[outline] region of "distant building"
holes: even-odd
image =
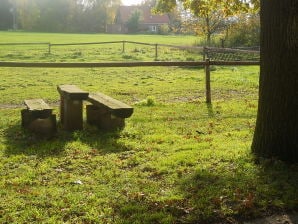
[[[129,31],[127,25],[127,23],[132,14],[138,11],[140,12],[139,27],[138,31],[140,32],[157,33],[159,32],[161,26],[165,25],[168,26],[170,21],[168,15],[164,14],[165,15],[153,14],[152,15],[151,8],[148,6],[120,6],[118,10],[116,15],[114,24],[112,24],[108,25],[108,29],[106,30],[110,33],[128,33]]]

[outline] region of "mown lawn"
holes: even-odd
[[[5,61],[22,61],[71,62],[90,62],[113,61],[151,61],[156,60],[155,55],[155,46],[149,46],[136,44],[126,43],[124,47],[124,54],[123,51],[123,43],[116,43],[112,44],[86,45],[52,46],[50,55],[48,45],[44,44],[38,45],[0,45],[0,60]],[[133,41],[154,44],[167,44],[181,46],[193,46],[197,42],[199,38],[194,36],[177,36],[147,35],[128,35],[94,34],[56,34],[34,33],[28,33],[0,32],[0,43],[49,43],[54,44],[77,43],[86,43],[118,41]],[[163,47],[158,46],[158,61],[169,61],[202,60],[202,56],[201,52],[195,51],[178,50],[174,48]]]
[[[211,75],[212,97],[213,101],[212,105],[205,105],[204,74],[203,68],[154,67],[136,68],[59,69],[0,68],[0,151],[0,194],[1,198],[0,211],[0,223],[216,223],[237,223],[243,220],[272,213],[298,209],[298,166],[291,166],[275,160],[257,160],[251,155],[250,148],[254,128],[257,106],[258,83],[259,67],[214,67]],[[120,132],[105,133],[92,126],[85,124],[83,131],[68,133],[62,130],[59,123],[57,136],[50,140],[39,140],[20,127],[20,113],[22,100],[32,98],[43,98],[54,106],[59,121],[58,94],[56,87],[60,84],[75,84],[85,90],[92,92],[100,91],[134,106],[134,115],[126,121],[126,128]],[[49,56],[55,61],[61,61],[62,54]],[[31,56],[29,60],[38,60],[38,56]],[[106,60],[114,58],[114,54]],[[34,38],[36,34],[29,34]]]

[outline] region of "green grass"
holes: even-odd
[[[298,170],[296,165],[291,166],[275,160],[255,160],[250,151],[250,146],[254,129],[257,106],[259,68],[254,66],[244,67],[214,67],[211,75],[212,105],[205,105],[204,72],[202,68],[155,67],[131,68],[65,69],[0,68],[0,105],[20,105],[24,99],[43,98],[53,105],[59,121],[59,116],[57,84],[75,84],[85,90],[92,92],[100,91],[134,106],[134,113],[131,118],[126,119],[126,128],[119,132],[105,133],[84,123],[84,130],[71,133],[64,132],[58,123],[58,135],[50,140],[40,140],[20,127],[20,106],[14,109],[0,108],[0,198],[0,223],[214,223],[237,223],[237,221],[281,211],[298,209]],[[62,34],[49,34],[53,39],[68,35]],[[28,34],[33,39],[45,34]],[[58,56],[53,56],[55,61],[61,61],[62,53]],[[94,35],[82,35],[89,41]],[[113,60],[114,55],[110,55],[106,60]],[[69,35],[70,39],[81,35]],[[15,35],[12,33],[2,33],[6,35]],[[31,55],[29,59],[38,60]]]
[[[74,34],[52,33],[38,33],[16,32],[0,32],[0,41],[5,43],[14,42],[45,42],[58,43],[87,42],[93,42],[116,41],[124,41],[122,40],[131,41],[135,41],[155,44],[156,43],[170,44],[181,45],[185,45],[194,44],[198,37],[194,36],[183,36],[185,35],[177,36],[173,35],[169,36],[163,35],[131,35],[109,34]]]
[[[50,55],[49,52],[48,45],[31,45],[27,46],[15,45],[0,46],[0,60],[7,61],[43,61],[58,62],[109,61],[121,61],[125,60],[134,61],[138,60],[145,61],[151,61],[155,60],[155,46],[138,45],[126,43],[125,46],[125,52],[122,52],[123,48],[122,43],[116,44],[86,45],[64,46],[52,46]],[[179,46],[184,45],[192,46],[198,38],[194,36],[171,36],[149,35],[130,35],[84,34],[54,34],[36,33],[33,35],[29,33],[0,32],[0,43],[16,43],[49,42],[53,44],[66,43],[106,42],[107,41],[134,41],[155,44],[170,44]],[[158,60],[162,61],[191,60],[202,60],[202,56],[200,52],[191,52],[165,47],[158,47]]]

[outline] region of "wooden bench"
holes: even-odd
[[[22,127],[23,127],[40,136],[45,137],[52,137],[56,132],[56,115],[52,114],[52,110],[54,110],[46,103],[45,103],[43,99],[32,99],[28,100],[25,100],[24,103],[26,105],[26,109],[21,110],[22,123]]]
[[[100,129],[109,130],[114,130],[123,128],[125,125],[125,119],[131,116],[133,112],[133,108],[130,106],[124,103],[105,95],[101,93],[90,93],[87,99],[93,105],[86,105],[87,120],[88,124],[93,124],[97,125]]]
[[[57,87],[59,94],[60,92],[60,117],[61,123],[64,129],[68,131],[80,130],[83,129],[83,108],[82,101],[87,99],[89,93],[78,88],[77,86],[73,85],[60,85]]]

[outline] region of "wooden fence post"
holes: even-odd
[[[206,62],[205,67],[205,71],[206,75],[205,79],[206,85],[206,103],[211,104],[211,92],[210,77],[210,59],[207,58],[205,61]]]
[[[204,45],[203,50],[203,61],[206,61],[206,47]]]
[[[125,53],[125,41],[123,41],[122,44],[122,53]]]
[[[155,47],[155,59],[157,62],[158,54],[158,44],[156,42]]]

